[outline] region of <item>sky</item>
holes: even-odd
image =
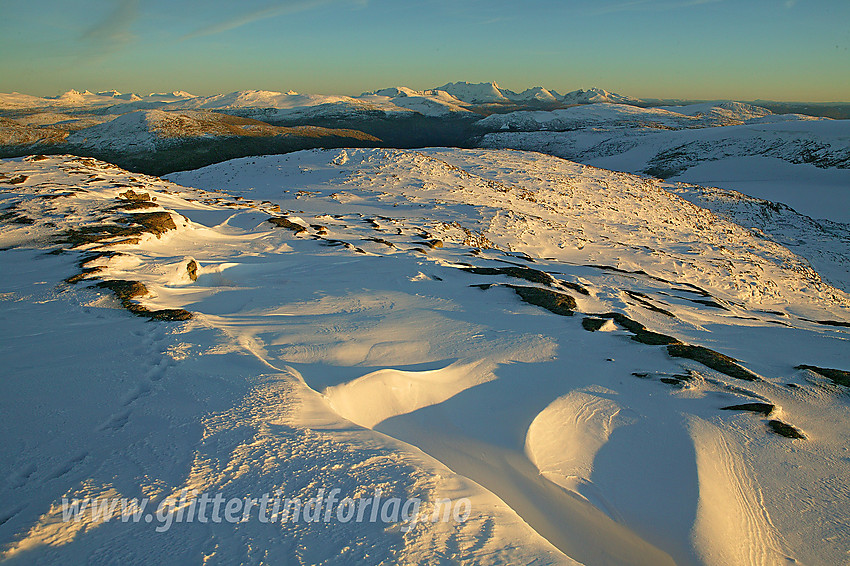
[[[563,93],[591,86],[642,98],[716,99],[808,101],[850,101],[850,0],[205,0],[0,0],[0,91],[52,96],[71,89],[146,93],[180,90],[203,95],[253,89],[353,95],[393,85],[427,90],[453,81],[488,82],[517,91],[539,85]]]

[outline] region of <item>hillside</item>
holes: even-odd
[[[277,127],[260,121],[223,114],[203,111],[167,112],[159,110],[141,110],[122,115],[111,121],[80,130],[68,137],[67,142],[73,145],[101,150],[122,151],[152,151],[191,143],[201,138],[273,137],[277,136],[298,137],[318,137],[336,136],[349,138],[353,141],[378,142],[378,138],[354,131],[304,127],[300,128]]]

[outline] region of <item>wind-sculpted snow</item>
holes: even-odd
[[[763,214],[771,204],[590,167],[539,154],[505,150],[423,150],[343,149],[239,159],[160,179],[131,173],[92,159],[57,156],[0,161],[0,317],[0,355],[11,378],[0,382],[0,406],[7,429],[1,454],[0,553],[12,563],[77,563],[167,556],[170,562],[374,564],[829,564],[843,561],[850,537],[847,389],[829,371],[846,370],[850,306],[847,272],[837,268],[842,232],[824,234],[778,205],[773,220]],[[428,511],[442,498],[470,500],[472,512],[465,522],[306,522],[176,523],[157,533],[157,522],[62,522],[61,498],[152,496],[156,502],[189,490],[244,498],[277,492],[307,500],[323,488],[356,498],[382,490],[389,497],[419,497]],[[131,315],[142,307],[150,312],[181,308],[192,315],[187,321],[149,321]],[[142,213],[172,220],[156,229]]]

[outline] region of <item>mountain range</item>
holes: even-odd
[[[140,172],[159,174],[198,167],[241,156],[290,152],[317,147],[388,147],[405,148],[437,146],[511,148],[538,151],[630,172],[669,178],[712,160],[761,156],[789,163],[841,169],[848,167],[847,120],[826,120],[812,115],[796,113],[778,114],[763,106],[733,101],[664,105],[598,89],[578,90],[564,94],[538,86],[517,93],[493,83],[456,82],[425,90],[395,86],[351,96],[251,90],[201,97],[182,91],[142,95],[115,91],[70,91],[55,97],[44,98],[16,93],[0,94],[0,156],[11,157],[37,153],[70,153],[100,158]],[[687,177],[682,180],[713,182],[714,173],[700,178]],[[828,146],[818,132],[830,132]],[[747,126],[747,130],[730,130],[735,126]]]
[[[353,105],[365,103],[389,109],[403,98],[428,100],[432,101],[434,111],[442,107],[444,111],[467,112],[468,106],[486,104],[541,103],[580,104],[604,102],[643,104],[641,100],[595,88],[587,90],[578,90],[562,95],[555,91],[538,86],[527,89],[519,93],[500,87],[496,82],[482,83],[454,82],[430,89],[420,91],[405,87],[392,87],[364,93],[358,96],[300,94],[294,91],[283,92],[256,90],[242,91],[210,96],[196,96],[183,91],[142,95],[134,93],[121,93],[115,90],[96,92],[71,90],[57,96],[41,98],[18,93],[0,94],[0,108],[24,108],[78,106],[100,107],[123,106],[136,109],[152,106],[167,106],[171,109],[217,109],[235,107],[261,107],[282,109],[340,103]]]

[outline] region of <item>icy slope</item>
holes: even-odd
[[[134,175],[92,160],[57,158],[3,161],[2,271],[3,360],[19,379],[3,381],[4,440],[2,537],[4,558],[21,562],[77,562],[119,557],[127,562],[167,552],[171,562],[438,563],[730,564],[831,563],[843,561],[848,542],[847,388],[806,367],[846,369],[850,296],[823,281],[806,260],[766,237],[686,201],[656,182],[517,151],[436,151],[336,150],[242,159],[170,176],[172,182]],[[470,498],[474,511],[467,522],[419,523],[407,533],[379,523],[177,524],[159,534],[152,523],[64,523],[57,519],[60,498],[113,493],[165,497],[186,488],[252,497],[275,489],[312,498],[320,487],[342,487],[344,494],[368,493],[378,486],[399,496]],[[121,302],[146,318],[168,308],[193,313],[188,322],[144,322],[125,313],[106,290],[84,288],[97,280],[139,282],[146,292]],[[58,282],[80,271],[75,284]]]

